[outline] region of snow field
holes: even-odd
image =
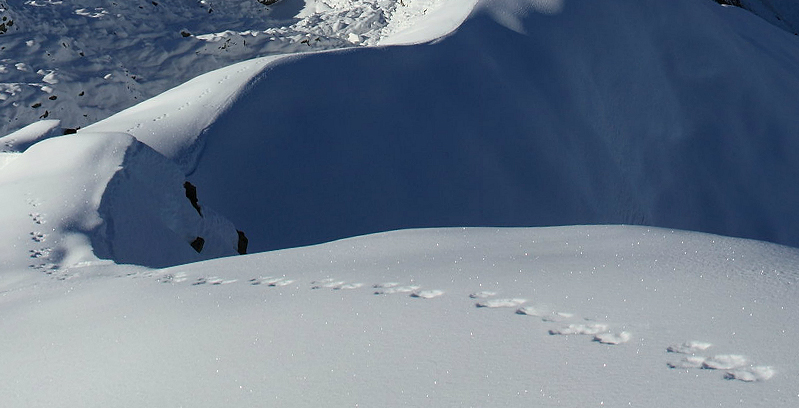
[[[399,231],[339,241],[323,245],[208,261],[158,270],[86,266],[87,273],[68,282],[45,280],[36,285],[6,285],[2,298],[0,329],[17,333],[0,352],[0,359],[19,368],[0,373],[0,388],[13,405],[22,401],[8,387],[26,387],[44,376],[50,385],[25,398],[27,406],[46,406],[56,401],[69,404],[135,406],[159,402],[211,407],[223,402],[244,405],[266,401],[311,407],[323,397],[330,405],[382,405],[391,407],[423,403],[445,406],[488,404],[641,405],[654,398],[687,407],[736,404],[742,399],[754,406],[792,406],[796,401],[797,356],[791,352],[796,334],[796,249],[694,233],[630,227],[570,227],[535,229],[455,229]],[[526,307],[575,312],[557,323],[516,313],[513,308],[475,308],[474,293],[495,292],[484,299],[527,299]],[[673,349],[701,353],[702,364],[672,367]],[[418,290],[375,296],[374,290],[418,286]],[[684,244],[699,249],[703,255],[683,255]],[[41,358],[16,364],[35,350]],[[170,391],[177,387],[188,391],[180,396]],[[354,283],[363,284],[348,290],[335,290]],[[57,391],[66,387],[75,391],[66,395]],[[422,293],[439,294],[428,300]]]
[[[54,118],[61,120],[65,128],[80,128],[105,118],[209,71],[257,57],[352,47],[376,44],[408,28],[446,3],[459,3],[453,0],[283,0],[267,7],[254,0],[224,0],[210,1],[174,0],[169,2],[92,0],[77,4],[61,1],[12,1],[0,4],[0,17],[14,22],[0,37],[3,49],[0,55],[0,137],[41,119]],[[464,9],[462,17],[446,24],[449,32],[465,18]],[[430,40],[448,31],[425,35]]]

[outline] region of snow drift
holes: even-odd
[[[210,204],[252,233],[251,245],[257,250],[303,245],[372,232],[402,228],[456,225],[530,226],[593,223],[640,223],[760,239],[796,246],[799,164],[799,124],[795,114],[799,109],[799,40],[741,9],[700,1],[506,1],[482,1],[455,33],[434,42],[412,46],[362,49],[301,56],[270,63],[197,139],[204,150],[190,179],[203,188]]]
[[[237,233],[232,224],[208,207],[203,208],[202,218],[187,199],[183,187],[184,175],[176,165],[129,135],[108,133],[84,133],[48,139],[35,144],[22,153],[4,153],[0,175],[0,208],[4,209],[0,216],[4,234],[0,235],[0,257],[4,269],[17,269],[29,266],[50,273],[64,273],[58,269],[93,263],[99,258],[148,266],[165,266],[236,254]],[[198,237],[202,237],[205,245],[199,255],[189,244]]]

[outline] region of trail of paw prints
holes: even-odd
[[[29,250],[29,254],[30,258],[41,261],[40,263],[28,265],[30,268],[42,271],[49,275],[57,277],[60,279],[67,279],[67,275],[58,273],[60,270],[60,265],[50,262],[50,257],[53,251],[52,247],[35,247]],[[31,241],[36,244],[43,244],[47,239],[47,234],[35,229],[29,233]],[[46,223],[46,217],[43,213],[32,211],[28,215],[35,226],[41,226]],[[26,202],[29,206],[35,209],[41,205],[40,201],[29,197]]]
[[[423,299],[430,299],[442,296],[445,292],[441,290],[422,290],[420,285],[402,285],[397,282],[385,282],[372,285],[375,295],[406,294],[412,298]]]
[[[29,216],[34,223],[38,225],[41,225],[46,223],[45,216],[42,214],[37,212],[36,212],[29,213]]]
[[[52,249],[48,247],[44,248],[34,249],[29,250],[30,256],[32,258],[36,259],[49,257],[52,251]]]
[[[736,380],[747,382],[765,381],[771,379],[776,373],[773,367],[751,364],[746,356],[738,354],[719,354],[708,357],[699,354],[712,347],[711,343],[699,341],[690,341],[677,345],[672,345],[667,348],[668,353],[686,355],[679,360],[667,363],[668,368],[686,370],[696,369],[709,370],[724,370],[723,379]]]
[[[287,286],[295,282],[291,280],[284,277],[274,277],[268,276],[266,277],[253,278],[248,281],[250,285],[255,286],[263,285],[269,287],[280,287]]]
[[[160,276],[157,280],[162,283],[180,283],[184,282],[188,280],[188,274],[181,272],[173,274],[170,273]]]
[[[425,299],[430,299],[438,297],[443,295],[445,293],[441,290],[418,290],[420,291],[415,291],[410,294],[411,297]]]

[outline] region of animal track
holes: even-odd
[[[46,223],[46,220],[44,219],[44,215],[40,213],[29,213],[29,215],[34,223],[41,225],[42,224]]]
[[[628,342],[632,337],[631,333],[623,331],[619,333],[603,333],[595,335],[593,340],[602,344],[616,345]]]
[[[590,323],[588,324],[570,324],[569,326],[558,329],[553,329],[549,330],[549,335],[598,335],[609,331],[609,326],[602,323]]]
[[[43,248],[39,249],[35,249],[29,250],[31,259],[32,258],[40,258],[49,256],[51,252],[51,248]]]
[[[271,287],[279,287],[286,286],[294,282],[293,280],[289,280],[283,277],[262,277],[258,278],[254,278],[249,280],[250,284],[255,286],[260,285],[265,285]]]
[[[201,277],[191,284],[194,285],[201,285],[209,283],[209,284],[216,285],[230,284],[231,283],[237,282],[237,279],[227,280],[214,276],[209,277]]]
[[[744,369],[729,371],[725,374],[724,378],[730,380],[738,380],[746,382],[765,381],[770,379],[777,373],[771,366],[756,366]]]
[[[526,302],[528,300],[517,298],[511,299],[494,299],[482,301],[476,303],[476,307],[481,308],[512,308],[517,307]]]
[[[444,292],[440,290],[424,290],[422,291],[414,292],[409,296],[416,298],[430,299],[433,298],[438,297],[444,294]]]
[[[46,234],[39,232],[35,232],[35,231],[30,233],[31,237],[31,239],[35,242],[44,242],[46,239]]]
[[[173,275],[174,274],[169,274],[162,276],[158,279],[159,282],[166,283],[178,283],[185,282],[188,278],[186,273],[180,272]]]

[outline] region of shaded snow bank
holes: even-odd
[[[0,208],[4,208],[0,216],[4,234],[0,235],[0,259],[5,270],[29,267],[50,273],[64,274],[63,269],[95,263],[100,258],[149,266],[164,266],[235,254],[237,236],[234,226],[207,207],[201,218],[186,198],[182,186],[185,177],[176,165],[129,135],[118,133],[84,133],[48,139],[35,144],[22,153],[4,153],[11,156],[0,170]],[[204,237],[205,247],[199,255],[188,244],[198,236]]]
[[[529,226],[593,223],[639,223],[762,239],[796,246],[799,164],[799,123],[794,112],[799,111],[799,44],[795,38],[738,9],[689,0],[667,2],[565,1],[559,9],[541,9],[536,1],[483,1],[455,33],[432,44],[307,55],[270,65],[204,133],[205,150],[191,179],[206,187],[211,205],[252,231],[251,243],[256,250],[302,245],[378,231],[414,227],[457,225]]]
[[[799,3],[793,0],[720,0],[725,2],[740,6],[751,11],[772,24],[787,31],[792,34],[799,34]]]
[[[436,10],[461,5],[462,0],[285,0],[267,6],[255,0],[175,0],[154,2],[145,0],[86,0],[79,2],[2,0],[0,6],[0,135],[16,130],[38,119],[58,118],[69,128],[83,127],[211,70],[256,57],[372,45],[406,29]]]

